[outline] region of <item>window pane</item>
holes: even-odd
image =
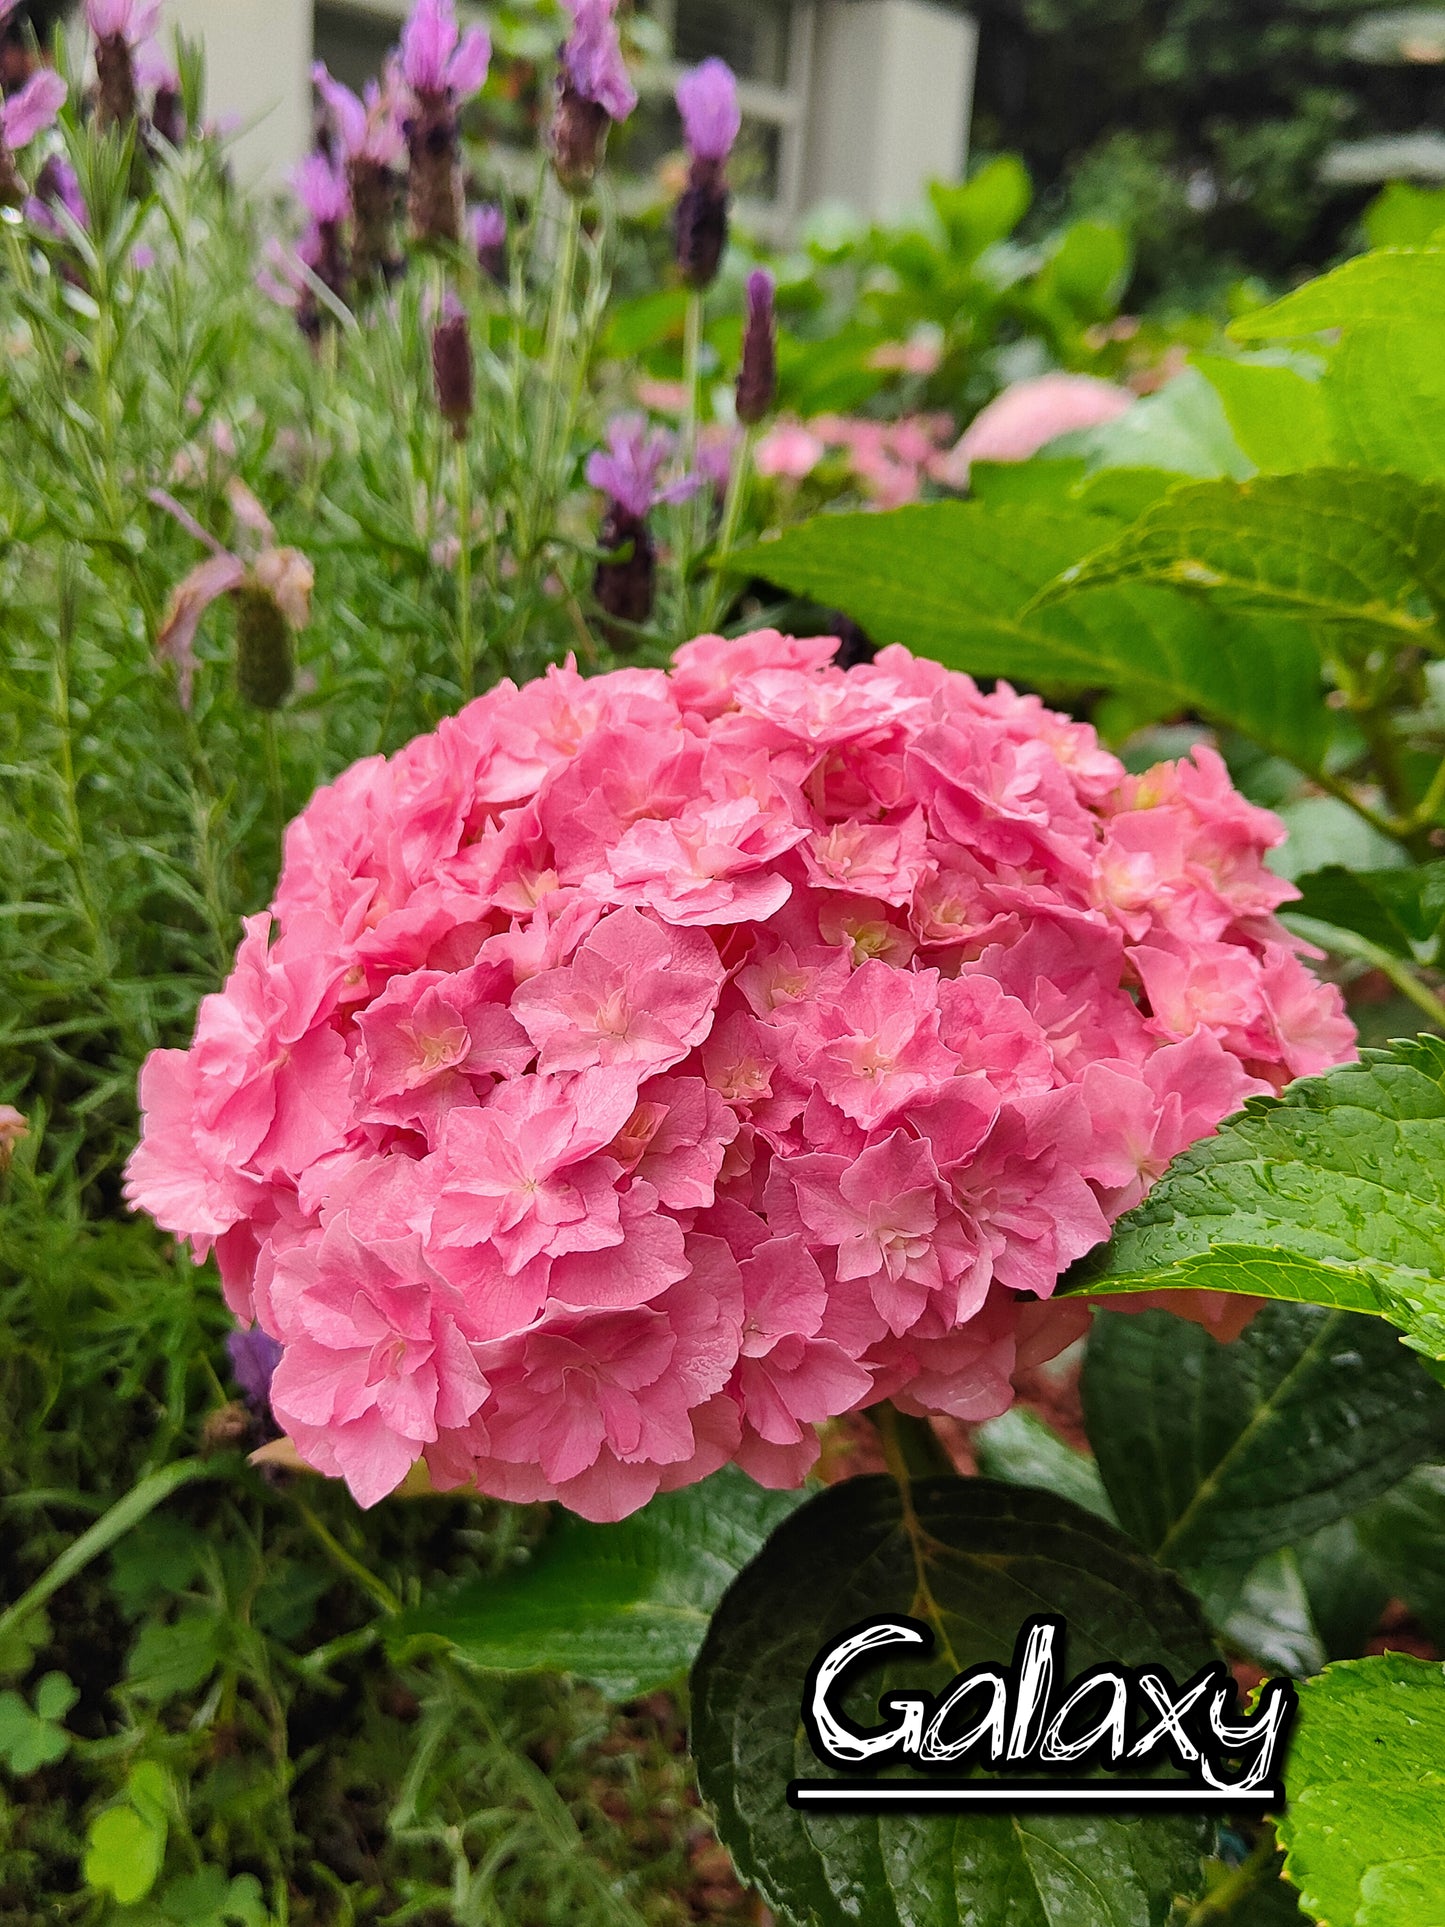
[[[396,20],[344,5],[319,4],[315,12],[315,57],[325,62],[332,74],[358,92],[365,81],[379,75],[386,55],[397,40],[398,24]]]
[[[726,60],[740,78],[782,87],[788,81],[788,53],[791,6],[787,0],[676,0],[675,56],[688,65],[714,55]]]

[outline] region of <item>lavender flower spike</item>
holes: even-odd
[[[724,168],[741,126],[736,81],[728,65],[713,57],[683,76],[676,87],[676,98],[691,159],[687,186],[678,201],[674,217],[675,257],[685,282],[696,290],[704,289],[715,279],[727,240],[729,195]]]
[[[495,203],[485,203],[475,208],[469,218],[469,234],[478,263],[484,273],[498,285],[505,285],[508,279],[507,222],[503,209]]]
[[[741,118],[735,75],[725,62],[713,56],[681,77],[674,93],[682,121],[686,145],[692,158],[717,165],[725,163],[740,132]]]
[[[414,108],[404,124],[409,158],[408,205],[412,233],[419,242],[460,242],[463,210],[457,109],[461,101],[478,91],[485,79],[490,59],[490,38],[477,27],[460,35],[453,0],[417,0],[401,36],[400,72]]]
[[[608,450],[594,452],[586,464],[587,481],[608,496],[608,506],[599,535],[599,546],[604,553],[594,572],[593,594],[608,620],[603,629],[616,649],[629,649],[636,644],[635,630],[649,618],[656,595],[656,549],[645,518],[658,503],[681,500],[697,490],[701,478],[686,476],[668,486],[659,486],[660,471],[675,451],[675,438],[663,429],[650,430],[644,415],[630,414],[616,417],[608,427]]]
[[[12,154],[24,148],[41,132],[52,125],[67,96],[67,83],[50,68],[41,68],[21,87],[0,102],[0,142]]]
[[[773,277],[764,270],[754,270],[747,281],[747,312],[742,348],[741,366],[736,386],[736,411],[738,420],[749,427],[758,424],[771,409],[776,395],[776,355]]]
[[[20,88],[0,102],[0,205],[18,207],[26,201],[26,187],[15,167],[14,155],[52,123],[67,94],[66,83],[51,70],[42,67]]]
[[[453,101],[464,100],[477,92],[485,81],[490,61],[490,40],[484,29],[474,26],[461,35],[456,19],[454,0],[418,0],[401,35],[401,66],[404,79],[413,92],[421,98],[449,95]]]
[[[573,31],[562,49],[562,62],[567,82],[578,95],[602,107],[614,122],[627,120],[638,103],[623,57],[614,16],[616,0],[562,0],[574,22]]]
[[[660,472],[675,450],[675,439],[666,429],[649,429],[646,418],[638,412],[614,417],[607,430],[608,449],[595,451],[588,459],[585,472],[588,482],[633,516],[641,518],[660,503],[682,501],[698,487],[696,478],[686,477],[665,487],[659,487]]]
[[[234,1331],[225,1341],[233,1375],[247,1403],[255,1415],[262,1418],[269,1417],[271,1381],[282,1354],[282,1346],[257,1325],[249,1329]]]

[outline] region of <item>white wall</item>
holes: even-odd
[[[918,202],[928,179],[960,179],[966,162],[978,29],[972,16],[931,0],[819,0],[815,27],[803,191],[804,204],[843,199],[868,216],[884,218],[902,213]]]
[[[309,146],[311,133],[312,0],[164,0],[162,37],[175,25],[189,37],[203,41],[206,50],[207,114],[212,121],[239,128],[230,151],[238,178],[245,183],[278,184]]]

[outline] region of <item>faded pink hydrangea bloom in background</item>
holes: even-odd
[[[1057,372],[1014,383],[991,401],[969,425],[937,470],[938,478],[957,488],[967,488],[970,465],[975,461],[1013,462],[1026,460],[1047,444],[1063,434],[1103,424],[1125,413],[1137,397],[1130,391],[1092,376]]]
[[[586,680],[569,664],[520,689],[506,681],[391,758],[368,757],[321,791],[290,828],[272,910],[250,920],[226,989],[203,1002],[190,1049],[156,1051],[141,1073],[144,1134],[127,1171],[129,1200],[218,1265],[232,1311],[279,1345],[271,1407],[305,1459],[372,1504],[423,1461],[432,1481],[613,1519],[732,1460],[769,1485],[796,1484],[816,1458],[818,1424],[887,1397],[905,1410],[981,1421],[1008,1408],[1014,1375],[1075,1337],[1088,1310],[1051,1297],[1058,1279],[1189,1145],[1245,1101],[1354,1053],[1339,991],[1315,981],[1274,912],[1295,892],[1263,863],[1283,827],[1237,794],[1214,750],[1131,777],[1086,725],[892,647],[847,672],[830,665],[835,642],[763,633],[690,642],[668,672],[634,667]]]

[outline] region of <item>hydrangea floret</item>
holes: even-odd
[[[1296,893],[1264,864],[1283,827],[1236,792],[1213,749],[1131,776],[1085,724],[892,647],[846,672],[830,663],[835,641],[764,633],[689,642],[666,671],[633,667],[585,680],[570,663],[521,688],[503,683],[394,756],[356,763],[291,825],[273,906],[248,922],[229,982],[203,1003],[190,1049],[154,1052],[141,1074],[144,1134],[127,1170],[129,1200],[218,1265],[231,1310],[280,1345],[271,1405],[305,1461],[374,1504],[423,1460],[433,1482],[615,1518],[732,1460],[768,1485],[796,1484],[816,1458],[820,1422],[888,1398],[906,1412],[982,1420],[1008,1408],[1014,1373],[1070,1340],[1087,1314],[1054,1286],[1182,1149],[1243,1103],[1353,1054],[1339,992],[1314,980],[1274,911]]]

